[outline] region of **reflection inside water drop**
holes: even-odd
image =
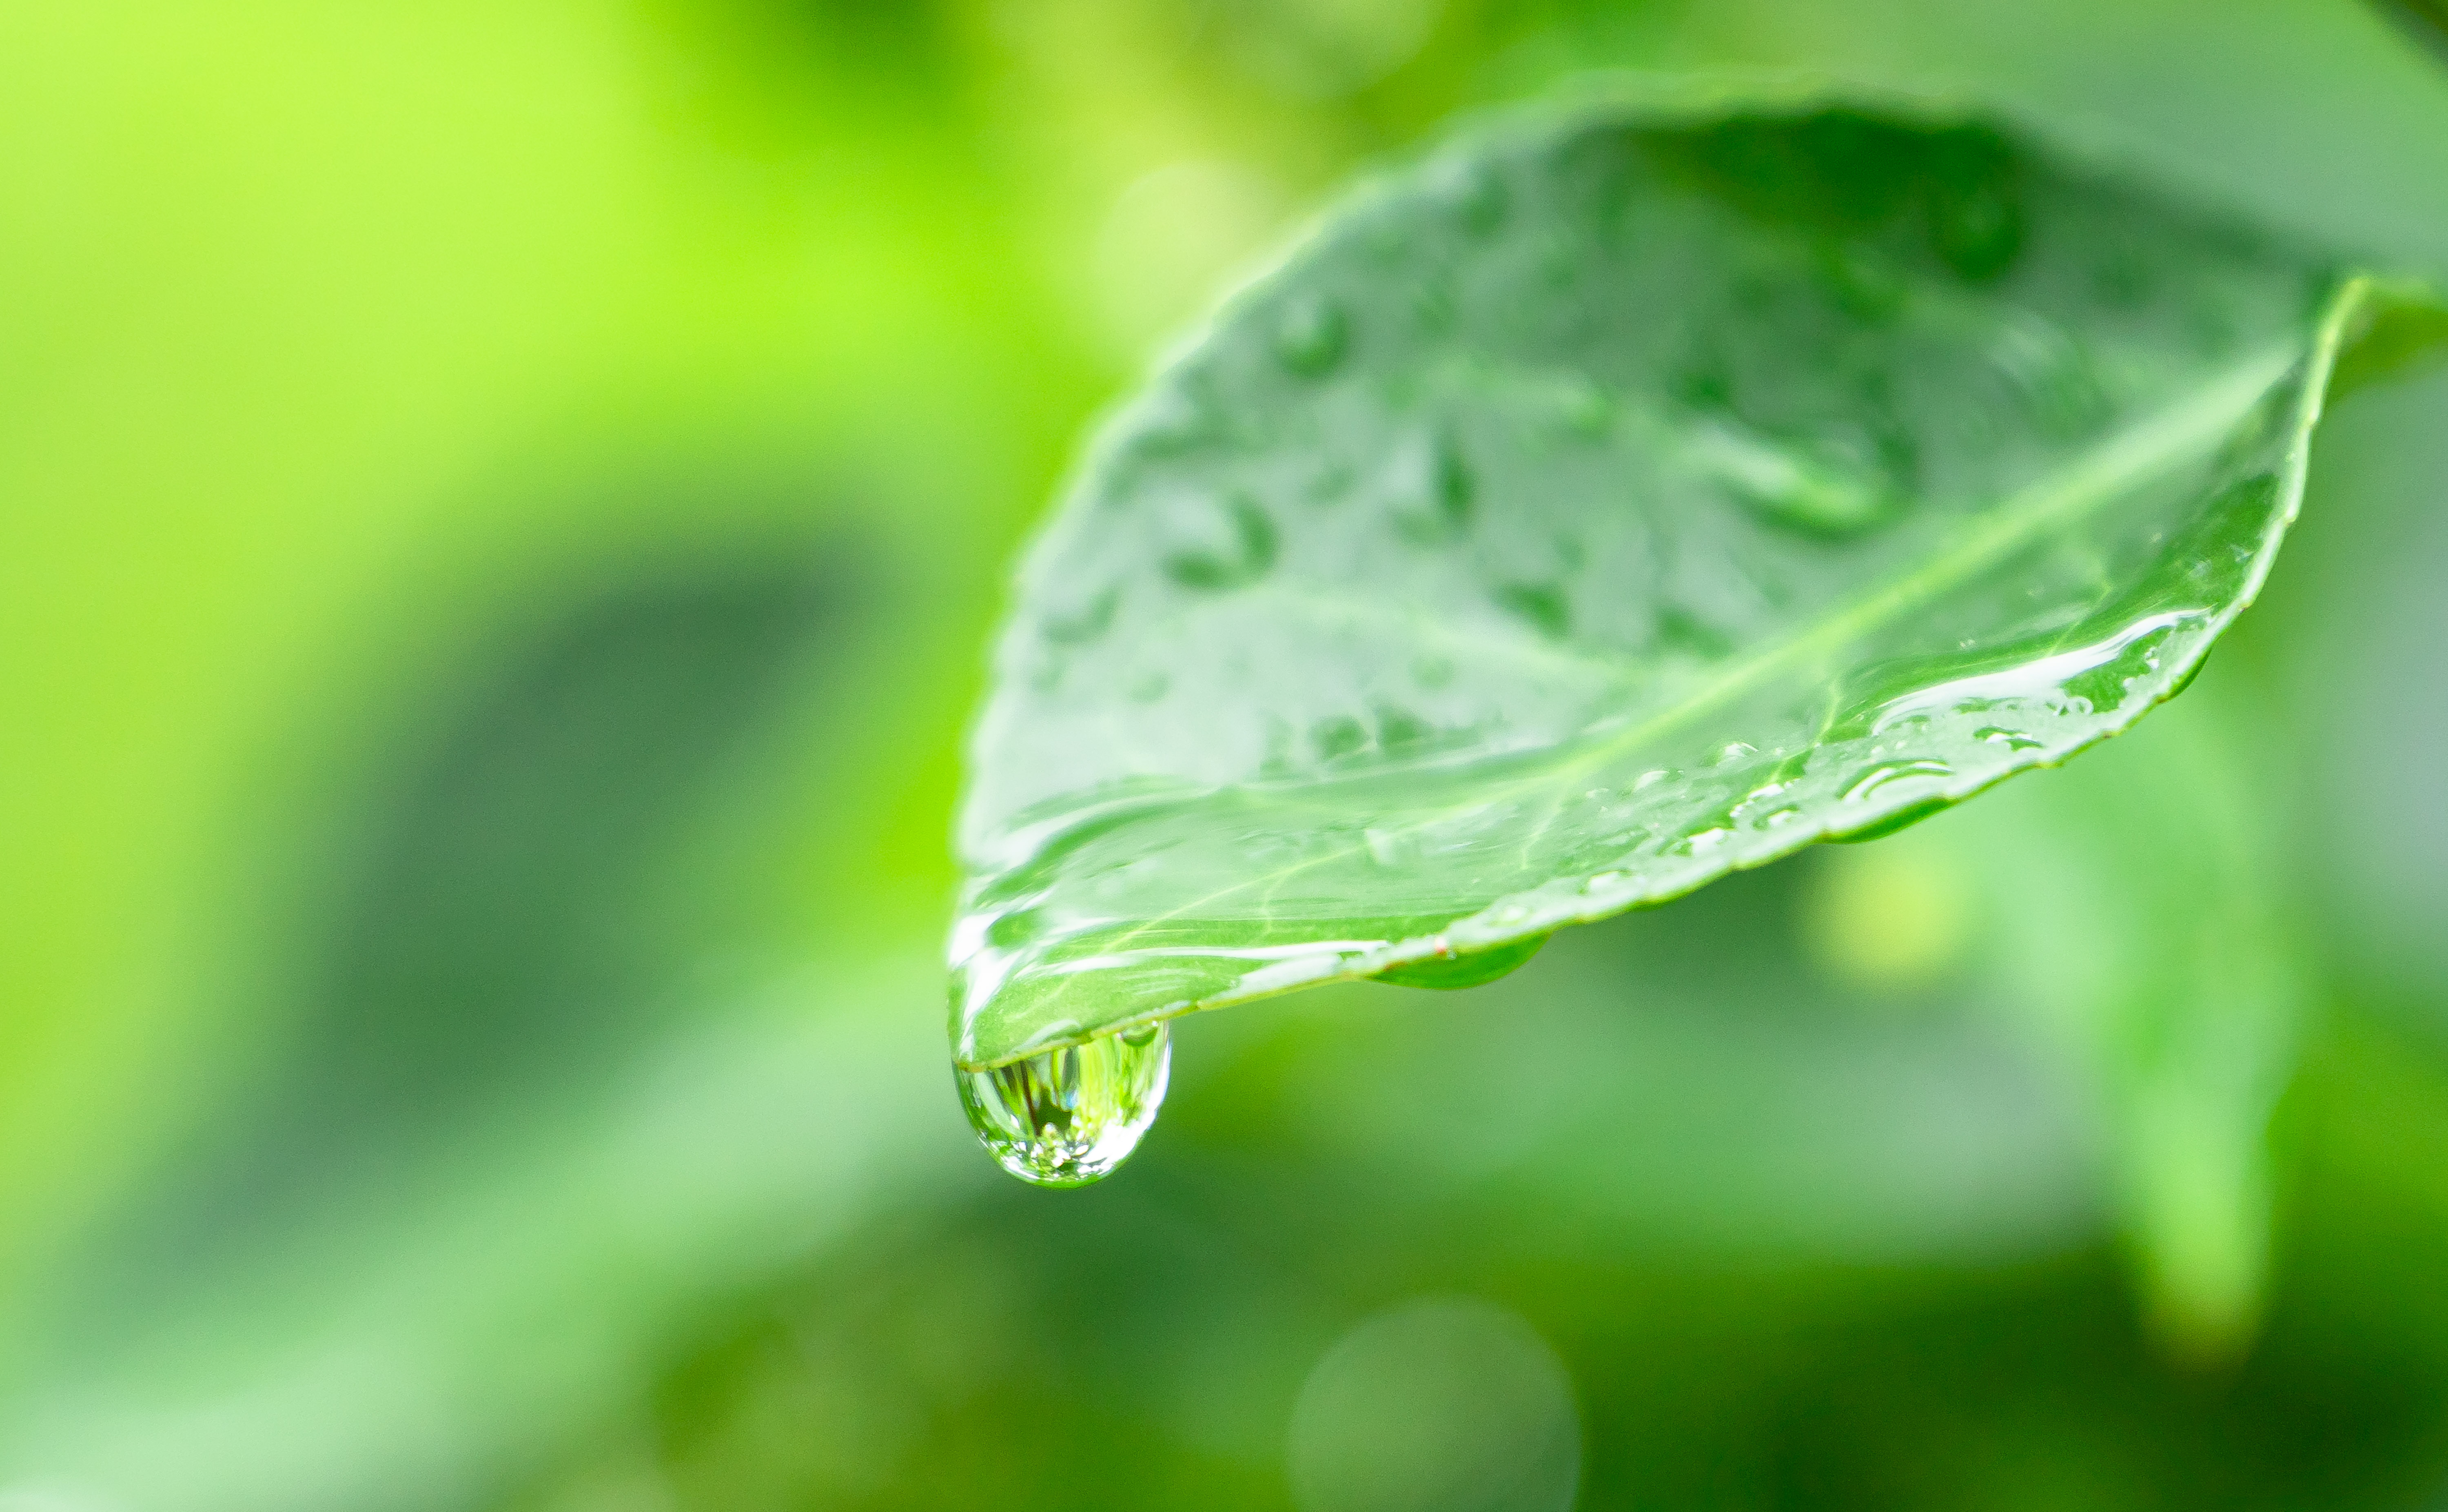
[[[1154,1120],[1165,1092],[1169,1071],[1169,1031],[1162,1023],[1038,1054],[988,1069],[954,1068],[965,1110],[986,1149],[1007,1172],[1033,1184],[1055,1187],[1081,1186],[1106,1176],[1133,1151]]]

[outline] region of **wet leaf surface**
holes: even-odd
[[[987,1066],[1130,1024],[1343,977],[1434,980],[1453,963],[1681,893],[1821,839],[1878,835],[2114,734],[2178,690],[2261,584],[2300,499],[2310,435],[2339,353],[2405,296],[2143,182],[2060,163],[1991,124],[1802,103],[1750,116],[1673,116],[1612,105],[1490,124],[1356,195],[1113,418],[1026,563],[975,741],[958,843],[968,879],[953,943],[955,1058]]]

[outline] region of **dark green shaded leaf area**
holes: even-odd
[[[2443,59],[2448,59],[2448,0],[2381,0],[2381,7],[2396,17],[2418,38],[2437,49]]]
[[[1488,124],[1355,196],[1113,417],[1026,562],[975,741],[958,845],[969,879],[953,942],[955,1057],[984,1065],[1148,1020],[1340,978],[1410,975],[1679,894],[1822,839],[1878,834],[2117,733],[2177,690],[2260,586],[2300,498],[2310,434],[2340,352],[2406,297],[2152,185],[2061,162],[1991,124],[1809,103],[1725,117],[1600,107]]]

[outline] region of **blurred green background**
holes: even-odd
[[[939,950],[959,743],[1010,556],[1100,403],[1361,164],[1426,139],[1456,111],[1556,91],[1588,70],[1789,69],[1989,100],[2204,194],[2434,276],[2448,274],[2448,70],[2383,11],[2337,0],[2048,0],[2022,7],[1799,0],[568,0],[0,4],[0,1510],[660,1512],[855,1507],[2448,1508],[2448,378],[2355,396],[2322,433],[2305,521],[2270,589],[2192,691],[2130,737],[1887,842],[1820,852],[1559,942],[1516,977],[1467,995],[1338,988],[1182,1024],[1168,1113],[1120,1177],[1077,1194],[1024,1190],[976,1150],[947,1075]]]

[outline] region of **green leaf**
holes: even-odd
[[[1492,124],[1351,198],[1113,417],[1025,565],[975,741],[958,846],[969,878],[952,944],[955,1059],[983,1066],[1183,1011],[1510,947],[1567,925],[1665,901],[1820,839],[1878,833],[2101,740],[2174,693],[2261,584],[2299,501],[2310,434],[2340,349],[2404,295],[2341,273],[2327,258],[2126,179],[2060,163],[1990,124],[1805,102],[1752,114],[1673,114],[1612,105]]]

